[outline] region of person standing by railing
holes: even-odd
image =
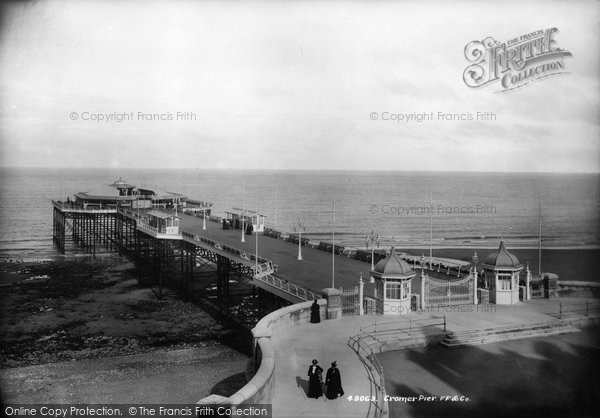
[[[310,322],[313,323],[320,323],[320,308],[318,304],[317,299],[313,299],[315,300],[311,306],[311,313]]]

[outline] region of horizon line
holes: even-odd
[[[208,170],[221,171],[287,171],[292,172],[296,171],[313,172],[363,172],[396,173],[461,173],[474,174],[478,173],[485,174],[600,174],[600,171],[504,171],[496,170],[482,171],[474,170],[470,171],[462,170],[413,170],[391,169],[355,169],[339,168],[335,169],[327,168],[234,168],[212,167],[152,167],[142,166],[114,167],[101,166],[81,167],[65,166],[61,167],[53,166],[16,166],[0,165],[0,169],[57,169],[80,170],[112,170],[116,171],[121,170],[193,170],[204,171]]]

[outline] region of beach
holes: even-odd
[[[2,270],[0,291],[2,295],[0,353],[2,395],[5,402],[27,402],[44,400],[48,402],[147,402],[156,401],[156,392],[142,389],[168,381],[169,375],[174,381],[187,374],[189,384],[185,390],[166,384],[164,401],[176,399],[182,402],[194,402],[211,393],[213,389],[232,393],[245,383],[243,374],[247,360],[246,355],[222,343],[234,333],[190,301],[183,301],[168,290],[160,302],[152,291],[137,284],[133,264],[117,255],[99,258],[81,257],[73,260],[41,263],[1,263]],[[134,378],[139,389],[120,391],[115,389]]]

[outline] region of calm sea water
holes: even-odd
[[[600,174],[530,174],[478,173],[265,171],[163,170],[139,169],[14,169],[2,168],[0,189],[0,258],[42,258],[56,255],[52,242],[52,212],[51,199],[65,199],[78,191],[97,191],[120,177],[134,184],[187,194],[191,198],[214,202],[213,213],[220,214],[232,207],[244,207],[267,214],[270,225],[282,231],[292,231],[294,220],[304,218],[307,236],[330,241],[333,228],[333,202],[335,198],[335,223],[336,241],[346,245],[365,246],[365,236],[373,231],[381,236],[381,246],[388,246],[393,242],[402,247],[428,246],[431,217],[434,247],[496,247],[501,237],[512,247],[537,247],[538,225],[538,201],[542,202],[543,241],[545,247],[600,246]]]

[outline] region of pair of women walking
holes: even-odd
[[[326,377],[324,382],[327,387],[325,395],[329,399],[334,399],[344,394],[341,384],[341,376],[335,361],[331,363],[331,367],[327,370]],[[318,360],[314,359],[308,371],[309,381],[309,390],[308,397],[317,399],[324,395],[322,388],[323,380],[322,376],[323,370],[318,364]]]

